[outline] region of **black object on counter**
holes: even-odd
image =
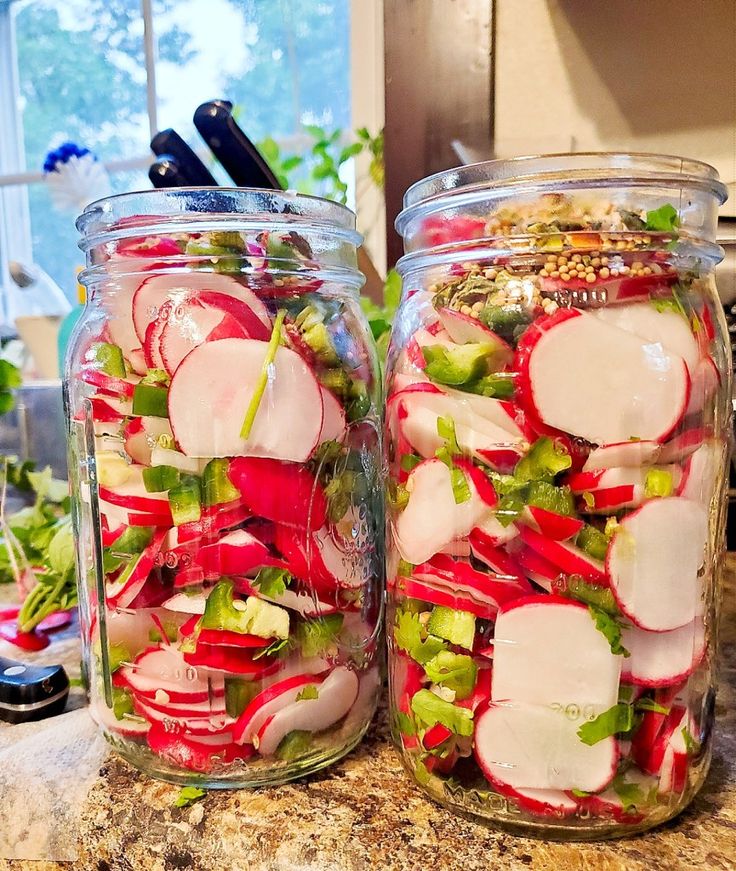
[[[0,719],[13,724],[40,720],[63,712],[69,693],[69,681],[64,668],[60,665],[43,666],[26,664],[2,657],[0,657]]]
[[[163,187],[182,186],[184,178],[186,185],[197,186],[217,186],[217,181],[197,155],[181,137],[173,129],[169,128],[158,132],[151,141],[150,146],[155,155],[173,158],[182,177],[182,181],[177,185],[159,185]],[[149,178],[153,179],[149,173]]]
[[[282,189],[278,180],[260,153],[238,125],[232,115],[232,103],[224,100],[214,100],[201,104],[194,113],[194,124],[206,143],[237,186],[278,190]]]

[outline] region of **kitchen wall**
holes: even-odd
[[[496,156],[552,151],[624,149],[684,154],[714,164],[730,187],[725,213],[736,216],[736,0],[495,0],[495,105],[494,138]]]

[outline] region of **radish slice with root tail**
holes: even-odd
[[[564,309],[549,318],[542,318],[530,327],[523,336],[517,352],[519,398],[525,408],[545,425],[598,444],[622,443],[634,437],[646,440],[663,441],[681,420],[689,400],[690,381],[684,360],[661,347],[576,309]]]
[[[415,565],[426,562],[429,558],[452,541],[466,536],[491,509],[479,494],[470,476],[465,475],[470,491],[470,498],[457,504],[453,493],[451,472],[440,459],[430,459],[419,464],[412,470],[405,485],[410,494],[407,506],[396,519],[394,530],[397,545],[403,559]]]
[[[594,792],[604,789],[614,777],[618,760],[617,744],[614,738],[608,737],[591,746],[582,743],[577,734],[580,722],[566,718],[564,711],[557,711],[549,707],[506,702],[492,704],[476,718],[474,750],[478,763],[489,782],[502,788],[509,787],[516,789],[570,790],[575,789]]]
[[[622,658],[612,654],[608,640],[597,628],[587,606],[573,600],[555,596],[539,595],[520,599],[503,606],[497,616],[493,641],[494,651],[491,700],[496,701],[511,699],[536,705],[576,705],[584,716],[593,717],[617,703]]]
[[[622,611],[640,628],[658,632],[676,629],[692,622],[698,612],[701,594],[698,572],[705,558],[705,547],[708,536],[708,523],[706,511],[697,502],[677,497],[654,499],[622,519],[609,545],[607,563],[611,587]]]
[[[323,404],[320,386],[312,372],[300,356],[288,348],[279,347],[269,368],[269,377],[248,439],[243,439],[240,434],[245,415],[261,375],[268,344],[257,340],[231,338],[203,344],[191,351],[179,366],[172,379],[168,399],[169,415],[174,436],[184,454],[200,457],[250,456],[304,462],[309,458],[318,442],[323,423]]]
[[[265,721],[252,743],[262,756],[269,756],[275,753],[282,739],[290,732],[296,730],[304,730],[314,733],[322,731],[336,723],[346,715],[354,703],[358,693],[359,681],[356,673],[344,667],[336,667],[317,688],[318,697],[295,701],[275,713]]]
[[[622,629],[622,644],[629,652],[631,656],[624,660],[622,679],[628,682],[647,687],[659,687],[679,683],[692,673],[702,660],[705,650],[704,626],[702,617],[696,617],[693,621],[677,629],[663,632],[654,632],[627,626]]]

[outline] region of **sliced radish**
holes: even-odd
[[[590,719],[617,704],[622,657],[612,655],[608,640],[597,628],[587,606],[571,599],[545,595],[538,595],[516,600],[502,607],[496,619],[493,641],[494,650],[491,701],[510,700],[538,705],[559,705],[566,711],[571,704],[577,708],[579,720]]]
[[[694,453],[705,441],[708,432],[703,428],[693,428],[680,433],[662,446],[658,460],[663,463],[672,463],[681,462]]]
[[[204,671],[200,672],[188,667],[181,653],[170,645],[149,648],[138,655],[132,664],[123,664],[117,673],[134,692],[144,698],[155,698],[157,693],[163,692],[173,701],[199,702],[207,700],[211,693],[217,691],[224,692],[223,676],[211,675]]]
[[[204,344],[192,350],[182,362],[172,378],[168,399],[171,424],[178,445],[186,455],[201,457],[250,456],[303,462],[307,460],[318,443],[323,421],[323,401],[319,383],[300,356],[288,348],[279,347],[269,368],[269,375],[249,437],[242,439],[239,431],[262,372],[267,343],[250,339],[231,338]]]
[[[477,602],[486,603],[495,609],[529,594],[531,589],[523,577],[509,573],[499,573],[501,577],[494,577],[472,568],[468,563],[443,555],[437,555],[429,562],[415,567],[411,578],[439,590],[473,599]]]
[[[492,704],[476,718],[474,749],[476,758],[485,776],[491,784],[518,789],[571,790],[576,789],[594,792],[604,789],[614,776],[618,759],[617,745],[613,737],[606,738],[591,746],[584,744],[577,735],[579,723],[566,717],[563,711],[556,711],[549,707],[505,702]]]
[[[150,465],[152,460],[152,451],[155,447],[157,440],[160,436],[172,436],[171,426],[166,418],[144,416],[133,418],[124,429],[124,447],[133,462],[145,466]]]
[[[607,563],[611,587],[622,611],[640,628],[658,632],[676,629],[692,622],[698,611],[700,592],[698,572],[704,560],[708,531],[707,514],[699,504],[688,499],[673,497],[650,501],[621,521],[609,545]]]
[[[212,748],[197,742],[179,732],[169,731],[165,722],[154,722],[148,732],[147,741],[152,751],[175,765],[195,772],[204,773],[208,772],[215,766],[218,761]]]
[[[578,799],[581,807],[597,817],[607,817],[623,823],[632,824],[639,822],[644,819],[646,808],[639,808],[629,803],[625,803],[615,789],[610,787],[597,795],[591,795]],[[650,796],[652,792],[657,786],[656,778],[642,772],[636,768],[629,768],[621,776],[623,785],[637,787],[646,799]]]
[[[399,371],[411,371],[409,363],[421,370],[425,368],[426,362],[421,348],[428,346],[439,345],[448,349],[452,349],[457,347],[456,343],[451,340],[448,333],[443,330],[434,333],[424,329],[417,329],[409,340],[397,364]],[[403,356],[407,360],[401,360]]]
[[[503,787],[503,793],[516,801],[520,809],[536,815],[549,816],[559,818],[573,815],[579,808],[577,801],[562,790],[532,789],[514,789],[510,787]]]
[[[131,557],[133,564],[131,570],[124,569],[120,580],[109,581],[106,585],[106,599],[109,608],[124,608],[130,606],[145,584],[154,568],[166,532],[162,529],[157,529],[150,543],[137,557]]]
[[[162,516],[170,516],[168,497],[164,494],[148,493],[145,488],[142,475],[143,465],[130,465],[128,479],[122,484],[115,487],[99,487],[99,495],[101,500],[124,509],[144,513],[150,513]]]
[[[557,566],[545,559],[541,555],[531,548],[524,548],[517,555],[518,562],[528,578],[548,592],[552,592],[561,574],[561,570]]]
[[[498,578],[511,580],[520,585],[531,593],[529,585],[525,583],[523,570],[514,557],[495,543],[494,539],[486,534],[480,529],[476,527],[471,533],[469,539],[471,549],[473,556],[491,568]]]
[[[529,525],[542,535],[553,540],[562,541],[569,539],[577,535],[584,526],[584,521],[577,518],[558,514],[535,506],[528,506],[524,512],[524,518]]]
[[[322,428],[319,437],[319,443],[326,441],[331,441],[342,442],[344,436],[346,431],[346,419],[344,410],[340,402],[330,391],[323,387],[320,387],[322,396],[323,406],[323,417]]]
[[[508,343],[477,319],[449,308],[440,308],[437,313],[444,328],[452,340],[458,344],[475,343],[488,344],[494,346],[495,368],[502,369],[509,365],[513,359],[513,350]]]
[[[203,508],[200,520],[184,524],[178,527],[176,542],[181,543],[188,543],[197,541],[203,538],[213,538],[226,529],[237,526],[251,517],[251,512],[246,506],[237,502]]]
[[[246,574],[255,568],[264,565],[269,557],[268,547],[246,530],[238,529],[226,534],[215,543],[200,548],[196,559],[205,571],[207,577],[219,578],[220,576],[234,574]]]
[[[203,595],[196,596],[183,593],[178,593],[165,601],[161,607],[171,611],[195,615],[202,615],[205,611],[207,597]]]
[[[517,538],[519,534],[519,527],[514,523],[509,523],[504,526],[494,515],[489,515],[480,520],[474,529],[484,536],[490,544],[496,547],[505,545]]]
[[[397,545],[403,559],[413,564],[423,563],[451,541],[464,537],[489,513],[489,508],[470,481],[471,497],[464,502],[456,503],[453,493],[451,473],[447,466],[438,459],[430,459],[421,463],[412,470],[405,485],[410,494],[408,504],[396,520],[394,529]]]
[[[653,470],[671,474],[673,486],[677,488],[680,478],[680,469],[676,464],[645,467],[638,466],[600,469],[571,474],[564,481],[574,493],[579,494],[586,492],[593,494],[599,491],[630,487],[644,487],[648,473]]]
[[[109,375],[94,366],[86,365],[81,368],[79,374],[81,380],[95,387],[104,393],[114,397],[132,399],[135,387],[139,380],[140,376],[130,376],[123,378]]]
[[[298,613],[302,616],[309,619],[344,612],[344,608],[339,608],[336,603],[325,602],[318,599],[315,591],[301,587],[295,589],[289,588],[276,596],[262,594],[260,590],[245,579],[240,578],[235,581],[238,591],[247,595],[253,595]]]
[[[312,473],[305,467],[265,458],[240,457],[231,461],[228,472],[230,480],[240,492],[244,502],[256,516],[301,528],[316,529],[325,525],[327,513],[327,501],[322,487]]]
[[[700,352],[697,341],[685,317],[671,310],[658,311],[650,302],[616,306],[606,306],[593,310],[593,315],[608,324],[636,335],[684,359],[691,374],[696,370],[700,356]]]
[[[265,656],[255,659],[247,649],[242,649],[198,642],[194,652],[184,652],[184,660],[190,665],[238,675],[257,676],[279,670],[283,662]]]
[[[163,370],[165,370],[165,365],[161,351],[161,338],[168,321],[171,311],[172,303],[169,300],[160,307],[157,317],[147,325],[143,345],[143,352],[145,361],[148,367]]]
[[[561,309],[552,317],[540,319],[525,332],[517,350],[518,393],[524,407],[544,425],[583,438],[596,444],[607,444],[627,441],[634,437],[646,440],[663,441],[677,425],[688,405],[690,384],[685,361],[662,348],[577,309]]]
[[[713,499],[721,472],[725,475],[726,457],[726,451],[715,441],[706,442],[686,460],[681,481],[676,495],[695,501],[709,509]]]
[[[0,621],[0,639],[8,642],[23,650],[31,652],[36,652],[44,649],[49,646],[50,640],[46,634],[41,631],[37,630],[26,632],[21,631],[18,627],[18,623],[16,619]]]
[[[206,342],[229,338],[249,338],[267,341],[271,331],[256,317],[245,303],[220,293],[204,291],[189,297],[172,308],[160,336],[160,355],[166,370],[172,375],[186,355],[194,348]]]
[[[701,359],[691,374],[692,382],[690,402],[686,411],[687,416],[701,411],[718,388],[721,382],[719,371],[712,357],[708,355]]]
[[[189,457],[181,452],[174,449],[161,447],[160,445],[156,445],[151,449],[150,465],[154,466],[167,465],[187,474],[201,475],[208,461],[207,459]],[[152,418],[158,421],[163,420],[160,418]]]
[[[246,304],[270,334],[271,324],[267,309],[254,293],[232,277],[218,273],[196,272],[189,271],[184,273],[154,275],[144,280],[135,291],[132,301],[132,313],[134,329],[138,339],[135,347],[141,347],[144,341],[148,325],[157,318],[162,306],[169,301],[175,305],[203,292],[213,292],[235,298]]]
[[[624,660],[622,677],[625,681],[646,687],[659,687],[679,683],[692,673],[702,660],[705,650],[705,635],[702,617],[696,617],[692,622],[677,629],[661,632],[653,632],[633,627],[624,627],[622,631],[622,644],[629,652],[631,656]]]
[[[535,551],[542,557],[566,574],[577,574],[595,584],[608,585],[605,565],[574,545],[545,537],[528,527],[521,527],[520,534],[522,541]]]
[[[265,721],[253,742],[261,756],[273,756],[281,741],[290,731],[303,730],[314,733],[322,731],[336,723],[346,715],[354,703],[358,693],[359,681],[356,673],[344,667],[336,667],[318,687],[318,698],[295,701],[277,711]]]
[[[323,677],[312,674],[299,674],[281,680],[264,689],[254,697],[244,710],[238,719],[233,729],[233,739],[237,744],[251,743],[267,719],[279,711],[295,702],[297,697],[307,685],[318,687],[323,683]]]
[[[466,408],[442,394],[408,390],[403,392],[402,405],[406,413],[400,423],[402,433],[416,452],[424,458],[434,457],[437,450],[445,444],[445,440],[438,433],[439,418],[451,418],[454,423],[456,439],[462,450],[501,471],[510,471],[529,447],[522,435],[500,427],[484,418],[472,416]]]
[[[615,444],[602,445],[593,449],[588,456],[583,467],[584,472],[603,469],[611,469],[619,467],[627,468],[650,465],[656,462],[661,448],[660,444],[654,441],[628,441]]]

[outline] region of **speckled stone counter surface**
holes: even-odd
[[[110,754],[84,803],[79,826],[78,858],[74,863],[59,863],[0,860],[0,871],[173,871],[180,868],[201,871],[393,871],[456,871],[488,871],[492,869],[538,869],[542,871],[666,871],[681,869],[736,870],[736,600],[732,578],[727,591],[723,616],[722,661],[714,757],[707,783],[688,810],[675,820],[651,833],[622,841],[591,844],[546,843],[510,835],[460,818],[423,797],[405,774],[388,740],[385,712],[381,713],[362,745],[332,769],[302,782],[258,791],[210,792],[199,804],[180,810],[171,806],[180,788],[148,779]]]

